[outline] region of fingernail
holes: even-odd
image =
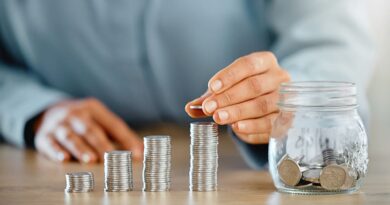
[[[222,82],[220,80],[216,80],[212,82],[211,82],[210,86],[212,90],[212,91],[216,92],[220,90],[222,87]]]
[[[219,111],[218,114],[219,119],[222,121],[226,121],[229,117],[229,116],[228,112],[224,111]]]
[[[238,129],[241,130],[245,130],[246,128],[246,124],[242,122],[238,122],[237,125]]]
[[[82,157],[81,161],[84,163],[89,163],[91,160],[91,156],[89,154],[85,153],[82,155]]]
[[[211,100],[212,101],[207,101],[205,104],[205,108],[208,113],[213,113],[217,107],[217,103],[215,101]]]
[[[57,160],[61,162],[63,162],[65,159],[65,154],[61,152],[58,152],[56,155]]]

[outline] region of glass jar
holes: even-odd
[[[269,145],[269,166],[273,181],[278,191],[297,194],[327,194],[352,192],[358,190],[367,172],[368,161],[367,142],[367,136],[361,119],[357,111],[356,88],[355,84],[344,82],[322,82],[293,82],[282,84],[279,93],[279,114],[274,123]]]

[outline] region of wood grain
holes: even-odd
[[[104,193],[103,188],[103,164],[85,165],[74,163],[67,163],[61,164],[50,161],[39,155],[34,150],[23,150],[14,148],[8,145],[0,145],[0,204],[26,204],[31,205],[38,204],[42,205],[47,204],[141,204],[177,205],[190,204],[258,204],[314,204],[318,205],[323,204],[390,204],[390,164],[387,155],[371,153],[369,173],[364,185],[358,193],[341,195],[311,196],[293,195],[278,193],[273,186],[269,173],[265,171],[257,171],[249,169],[242,160],[229,136],[224,133],[220,138],[219,185],[217,192],[188,192],[189,140],[187,127],[168,124],[163,124],[139,130],[141,136],[152,134],[170,134],[173,138],[173,161],[172,188],[170,192],[141,192],[142,184],[141,177],[142,163],[134,163],[134,171],[135,191],[119,193]],[[96,187],[94,192],[89,193],[71,194],[64,193],[65,179],[65,172],[92,171],[95,176]]]

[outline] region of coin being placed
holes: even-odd
[[[338,190],[342,188],[342,187],[345,183],[347,176],[347,170],[345,166],[343,166],[335,164],[331,164],[323,168],[323,169],[320,174],[320,183],[323,188],[327,190]]]
[[[190,105],[190,109],[198,109],[202,110],[202,105]]]
[[[317,168],[315,169],[309,169],[303,172],[302,175],[302,179],[305,181],[313,183],[320,183],[320,174],[322,170],[321,168]]]
[[[297,185],[300,181],[302,176],[302,173],[300,167],[296,161],[287,157],[283,157],[279,163],[277,168],[278,170],[279,176],[282,182],[286,184],[286,185],[293,186]]]

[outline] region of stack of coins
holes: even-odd
[[[66,177],[66,186],[65,191],[70,193],[73,192],[89,192],[93,191],[94,187],[94,178],[92,173],[90,172],[77,172],[73,173],[67,173],[65,177]]]
[[[127,151],[113,151],[109,152],[106,152],[104,156],[104,162],[105,184],[105,191],[110,192],[118,192],[131,191],[133,188],[133,182],[132,165],[131,152]]]
[[[145,136],[144,139],[144,147],[143,182],[143,191],[169,191],[170,187],[171,177],[171,141],[170,136]]]
[[[190,134],[191,138],[190,153],[191,156],[189,178],[190,178],[189,185],[189,189],[192,191],[215,191],[217,188],[217,180],[218,158],[218,127],[216,123],[210,122],[195,122],[190,124]]]

